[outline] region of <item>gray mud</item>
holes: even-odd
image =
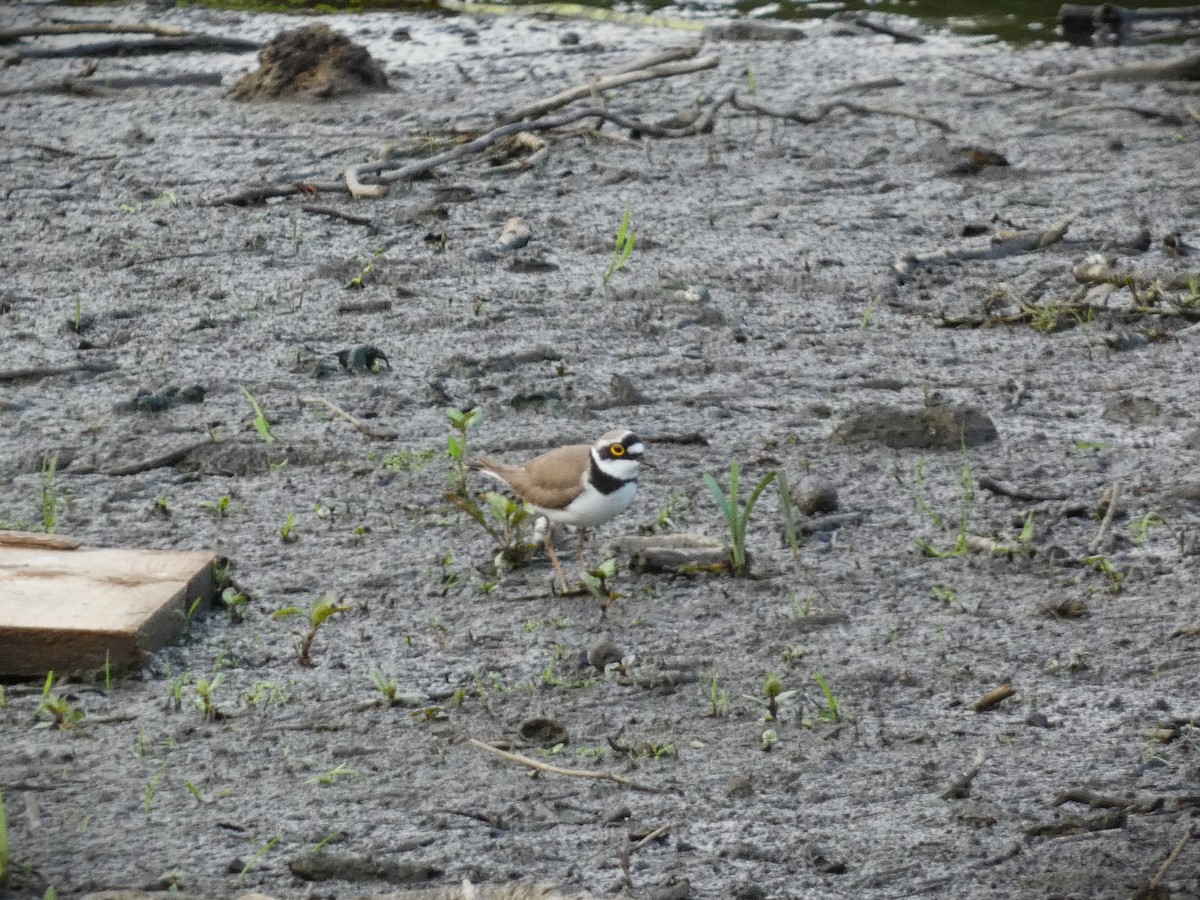
[[[672,141],[558,137],[540,169],[496,178],[477,160],[359,204],[329,193],[311,200],[371,219],[378,231],[302,211],[299,197],[238,209],[206,201],[262,182],[328,181],[381,145],[487,126],[495,111],[547,95],[690,35],[583,23],[373,15],[328,19],[382,61],[393,90],[327,103],[231,103],[221,93],[253,66],[253,54],[197,53],[101,60],[94,78],[216,72],[224,86],[126,88],[91,97],[41,91],[1,99],[0,371],[51,366],[67,373],[0,382],[0,518],[7,527],[42,527],[41,460],[57,453],[58,531],[96,544],[217,550],[253,598],[240,625],[215,611],[111,690],[88,676],[62,686],[87,719],[71,733],[37,726],[40,685],[9,685],[0,715],[0,781],[7,807],[15,896],[172,886],[192,894],[351,897],[402,887],[540,880],[611,897],[1129,897],[1149,883],[1195,818],[1200,790],[1196,531],[1200,409],[1187,279],[1161,292],[1095,289],[1087,313],[1057,313],[1084,295],[1071,269],[1097,251],[1152,281],[1196,273],[1200,180],[1194,85],[1067,84],[1074,69],[1152,59],[1166,50],[1011,48],[936,36],[920,46],[829,34],[794,43],[716,43],[718,69],[614,91],[614,109],[662,119],[754,73],[760,103],[811,110],[832,99],[918,111],[950,125],[840,110],[809,126],[722,109],[712,134]],[[836,520],[799,519],[799,559],[783,541],[779,493],[766,491],[748,531],[756,578],[619,571],[605,618],[591,595],[554,597],[547,560],[496,578],[489,539],[444,500],[448,405],[486,410],[474,446],[510,460],[626,424],[645,435],[653,464],[633,508],[594,537],[590,550],[651,525],[723,536],[724,525],[701,480],[739,460],[747,482],[776,469],[837,487]],[[513,739],[529,717],[553,718],[569,732],[560,750],[522,752],[564,767],[614,771],[658,791],[530,772],[485,754],[466,739]],[[963,232],[1047,228],[1076,211],[1066,238],[1042,250],[896,276],[895,259],[988,239]],[[264,41],[299,18],[107,7],[70,14],[141,18]],[[353,607],[321,629],[309,670],[296,664],[300,624],[270,614],[331,592]],[[984,424],[966,452],[942,433],[921,444],[915,411],[941,404]],[[1165,870],[1153,896],[1200,897],[1200,841],[1191,840]],[[313,377],[319,361],[368,342],[388,354],[391,371]],[[60,81],[80,61],[29,59],[0,73],[3,88]],[[639,240],[628,267],[603,284],[616,227],[629,203]],[[479,260],[512,215],[530,223],[532,242],[492,263]],[[399,439],[378,441],[297,398],[321,395]],[[625,676],[600,674],[580,657],[606,637],[632,661]],[[137,394],[200,385],[203,399],[139,411]],[[793,695],[770,724],[757,700],[771,671]],[[202,718],[193,682],[217,672],[219,721]],[[386,709],[368,673],[376,665],[414,699]],[[1011,166],[963,169],[966,146],[1001,152]],[[261,443],[243,385],[272,421],[276,444]],[[173,464],[129,475],[104,474],[178,448]],[[867,420],[903,409],[902,440]],[[1016,694],[981,713],[974,701],[1006,683]],[[984,476],[1040,499],[1017,499],[979,487]],[[426,449],[437,457],[418,472],[393,467]],[[1096,809],[1063,796],[1074,789],[1110,798]],[[47,14],[5,6],[5,26]],[[171,682],[186,672],[181,709],[170,708]],[[1112,484],[1120,488],[1111,524],[1100,529]],[[345,287],[383,247],[360,291]],[[1117,106],[1151,108],[1180,118],[1149,119]],[[833,722],[815,672],[838,699]],[[961,521],[972,549],[954,556]],[[278,537],[291,513],[297,542]]]

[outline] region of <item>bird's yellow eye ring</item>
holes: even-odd
[[[609,447],[609,454],[615,458],[619,458],[625,455],[626,449],[623,444],[615,443]]]

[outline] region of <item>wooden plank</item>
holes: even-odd
[[[199,597],[202,609],[211,602],[214,591],[212,576],[213,553],[199,552],[83,547],[68,538],[0,531],[0,675],[39,676],[51,671],[96,670],[108,663],[116,670],[136,664],[143,652],[151,652],[173,639],[186,624],[186,612]]]

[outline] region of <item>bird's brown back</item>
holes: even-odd
[[[480,457],[473,463],[475,467],[506,482],[518,496],[536,506],[548,509],[560,509],[566,507],[581,492],[583,480],[590,466],[590,446],[581,444],[561,447],[547,452],[523,464],[511,465],[486,457]]]

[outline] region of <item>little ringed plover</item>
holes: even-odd
[[[552,543],[554,526],[561,523],[580,529],[579,555],[582,566],[584,530],[607,522],[628,508],[637,493],[639,467],[643,465],[644,443],[628,429],[617,429],[604,434],[591,445],[581,444],[558,447],[522,464],[512,465],[484,456],[472,460],[471,467],[507,485],[518,497],[527,502],[550,523],[545,536],[545,548],[558,576],[561,589],[566,591],[566,579]]]

